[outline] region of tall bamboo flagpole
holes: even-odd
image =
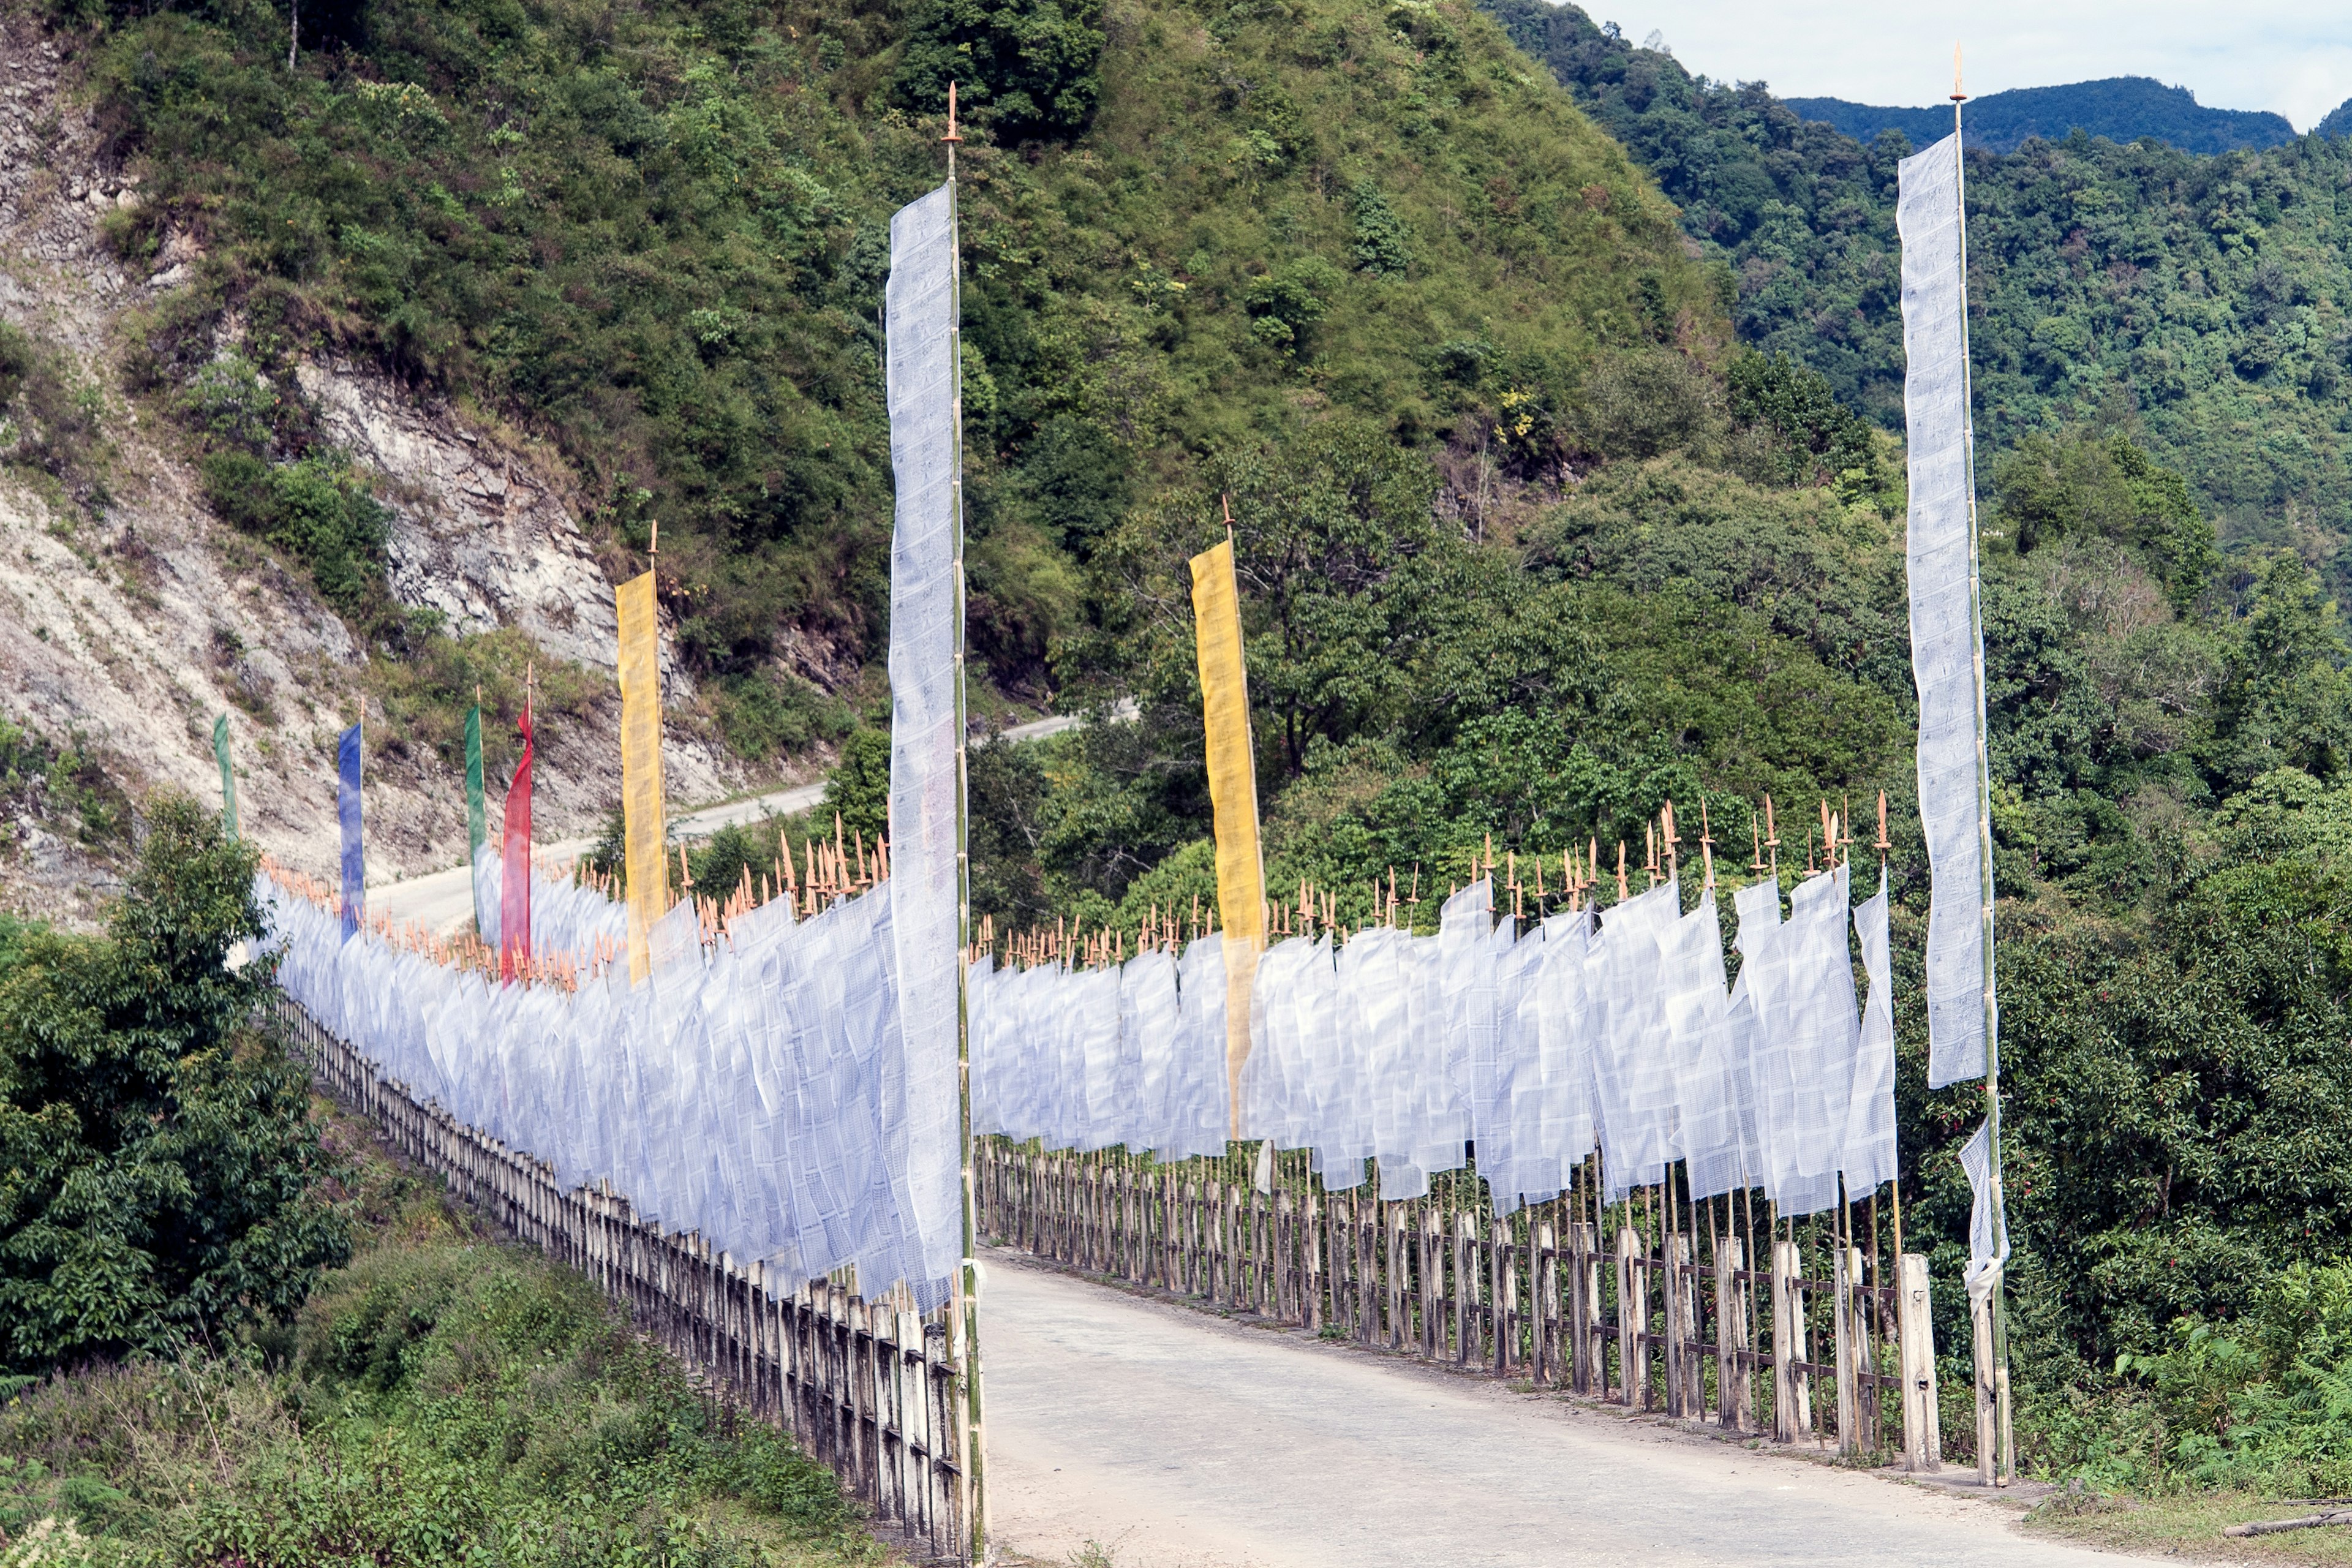
[[[1969,552],[1968,578],[1974,679],[1979,855],[1980,870],[1985,1073],[1989,1173],[1996,1258],[2005,1258],[2010,1250],[2003,1194],[1994,924],[1995,891],[1990,807],[1990,763],[1985,698],[1988,688],[1983,646],[1979,517],[1974,465],[1972,396],[1966,309],[1967,247],[1961,53],[1956,43],[1953,86],[1955,185],[1962,297],[1959,328]],[[1996,1262],[1990,1276],[1990,1363],[1998,1461],[1996,1471],[1979,1456],[1979,1468],[2006,1487],[2015,1479],[2006,1330],[2005,1285],[2002,1268]]]
[[[953,517],[956,834],[959,922],[958,998],[958,1055],[961,1184],[962,1205],[962,1259],[956,1277],[956,1310],[961,1320],[966,1428],[965,1466],[971,1561],[986,1562],[989,1521],[979,1337],[976,1183],[972,1140],[969,1028],[969,968],[972,938],[969,859],[968,742],[965,633],[966,593],[961,476],[961,409],[960,216],[957,205],[957,85],[949,83],[947,132],[941,139],[946,150],[950,269],[950,345],[954,374],[951,426],[954,456],[950,482]]]

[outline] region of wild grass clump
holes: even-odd
[[[325,1280],[301,1310],[289,1340],[63,1373],[19,1394],[0,1416],[0,1530],[17,1542],[52,1519],[42,1561],[296,1568],[322,1563],[683,1563],[701,1565],[878,1561],[835,1479],[772,1431],[711,1404],[583,1279],[525,1251],[445,1226],[430,1237],[392,1236]]]

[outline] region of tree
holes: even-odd
[[[2295,555],[2282,551],[2264,566],[2238,633],[2238,650],[2219,701],[2211,767],[2226,782],[2240,784],[2280,766],[2296,768],[2325,780],[2338,775],[2352,757],[2352,679],[2345,672],[2347,652],[2336,605],[2323,598],[2318,579]]]
[[[168,1349],[178,1340],[289,1315],[306,1297],[316,1270],[349,1257],[346,1223],[319,1191],[329,1163],[316,1142],[303,1075],[247,1023],[270,991],[267,959],[233,971],[224,962],[234,943],[264,934],[252,890],[255,852],[223,836],[215,815],[183,795],[154,803],[136,866],[100,939],[43,931],[27,937],[0,981],[0,1366],[26,1373],[91,1356]]]
[[[929,0],[909,26],[894,90],[902,106],[919,112],[943,112],[950,81],[957,85],[960,105],[991,110],[1004,141],[1067,139],[1086,128],[1101,93],[1099,60],[1105,41],[1100,0]]]
[[[887,836],[891,755],[888,731],[862,728],[852,732],[843,745],[838,762],[828,775],[821,812],[840,815],[844,833],[862,834],[868,844]]]

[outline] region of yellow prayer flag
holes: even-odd
[[[1191,560],[1198,669],[1203,695],[1207,763],[1217,849],[1218,899],[1227,983],[1228,1072],[1234,1136],[1240,1136],[1240,1077],[1250,1049],[1250,1007],[1255,973],[1265,942],[1265,910],[1252,738],[1233,547],[1230,540]]]
[[[661,747],[662,713],[658,666],[658,620],[652,571],[616,587],[625,832],[625,856],[628,901],[628,952],[632,984],[642,982],[650,973],[649,931],[668,910]]]

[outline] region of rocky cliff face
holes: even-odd
[[[78,496],[23,466],[0,470],[0,906],[80,923],[95,919],[128,842],[121,806],[164,784],[218,798],[210,731],[216,714],[229,713],[244,832],[280,858],[325,874],[335,860],[333,743],[362,703],[364,649],[297,571],[210,515],[180,433],[122,391],[129,312],[189,283],[203,258],[192,240],[175,235],[143,276],[127,273],[99,232],[104,212],[138,200],[137,172],[104,166],[96,129],[59,87],[71,68],[26,21],[0,19],[0,317],[60,358],[96,427],[101,496]],[[453,633],[518,627],[551,658],[611,672],[614,623],[611,586],[567,506],[568,477],[541,454],[415,400],[362,366],[320,363],[303,368],[298,389],[331,440],[347,450],[392,511],[391,589],[404,605],[437,610]],[[453,864],[465,851],[462,777],[423,751],[370,754],[366,795],[372,884]],[[536,826],[549,838],[586,833],[618,799],[616,692],[553,735],[537,771]],[[666,755],[670,798],[683,805],[723,795],[747,782],[731,757],[688,733],[673,732]],[[64,753],[86,759],[78,786],[28,773],[24,757]],[[668,671],[672,707],[693,700],[681,672]]]
[[[384,379],[347,363],[303,365],[299,388],[331,439],[390,482],[381,495],[394,515],[390,548],[392,590],[404,604],[437,610],[453,632],[484,631],[517,626],[549,653],[594,669],[614,670],[616,626],[613,591],[565,504],[549,460],[487,441],[444,409],[421,408]]]

